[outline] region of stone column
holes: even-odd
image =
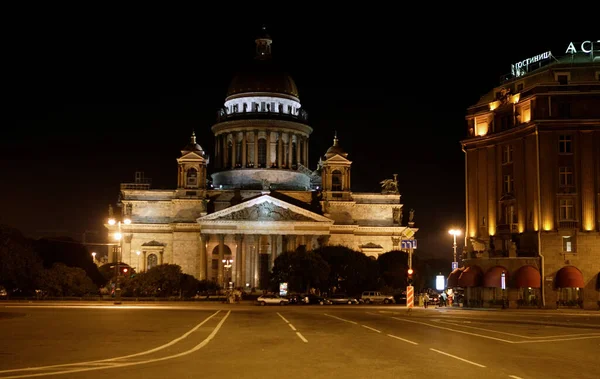
[[[254,168],[258,168],[258,132],[256,129],[254,132]]]
[[[304,158],[303,163],[308,169],[309,165],[309,152],[308,143],[309,139],[308,137],[304,137],[304,142],[305,140],[304,147]]]
[[[228,169],[231,167],[231,163],[229,160],[229,154],[230,150],[229,143],[229,138],[228,138],[230,134],[225,134],[223,140],[224,155],[223,153],[224,164],[223,165],[224,169]]]
[[[240,234],[235,235],[236,245],[236,249],[235,258],[233,263],[235,268],[235,274],[233,278],[236,287],[240,287],[241,278],[242,256],[242,246],[243,240],[244,235]]]
[[[218,169],[220,168],[219,165],[220,152],[219,149],[219,137],[217,134],[215,137],[215,168]]]
[[[275,259],[277,258],[277,235],[271,235],[271,248],[270,265],[270,269],[272,270],[274,266]]]
[[[242,240],[241,261],[240,275],[240,279],[241,287],[245,289],[247,278],[246,272],[247,268],[247,261],[248,257],[247,250],[247,238],[244,234]]]
[[[282,157],[283,153],[283,147],[282,132],[280,131],[278,131],[278,136],[277,147],[278,151],[277,156],[277,164],[278,168],[281,168],[283,163]]]
[[[218,266],[217,283],[222,286],[224,285],[224,266],[223,262],[224,258],[224,247],[225,249],[224,243],[225,235],[223,234],[219,234],[218,237],[219,244],[218,253],[219,251]]]
[[[242,144],[242,168],[246,168],[247,162],[247,132],[245,131],[243,131]]]
[[[253,265],[254,275],[253,279],[256,287],[262,283],[258,282],[260,281],[260,257],[261,251],[260,247],[261,235],[256,234],[258,235],[255,235],[255,245],[256,247],[254,253],[254,261]]]
[[[201,234],[200,235],[200,255],[199,259],[200,263],[199,272],[199,280],[206,280],[207,278],[207,264],[206,247],[208,239],[208,236]]]
[[[288,169],[291,168],[292,163],[293,159],[292,141],[293,135],[292,133],[288,133],[288,163],[287,165]]]
[[[161,250],[160,253],[160,259],[159,263],[160,265],[164,264],[164,250]]]
[[[266,134],[266,144],[267,148],[266,153],[266,168],[270,168],[271,166],[271,131],[267,131]]]
[[[231,167],[232,169],[236,168],[237,163],[237,153],[236,149],[237,141],[237,132],[233,132],[235,133],[232,133],[232,158]]]
[[[298,167],[301,163],[301,139],[300,135],[296,135],[296,161]]]

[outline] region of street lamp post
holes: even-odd
[[[113,235],[114,239],[119,242],[115,246],[116,249],[115,254],[116,265],[115,263],[116,281],[115,296],[115,300],[114,304],[121,304],[120,274],[119,265],[121,257],[122,246],[122,242],[121,223],[128,225],[132,222],[129,218],[126,218],[122,221],[118,221],[113,218],[109,218],[108,223],[109,225],[113,225],[117,224],[117,231]]]
[[[449,229],[449,234],[453,235],[453,259],[452,268],[453,270],[457,268],[458,268],[457,255],[457,245],[456,238],[461,235],[461,230],[459,229]]]
[[[223,266],[225,271],[229,270],[232,267],[233,259],[224,259],[221,261],[225,264]],[[228,289],[230,286],[231,281],[229,276],[225,275],[224,276],[228,283]]]

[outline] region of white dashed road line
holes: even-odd
[[[380,333],[382,332],[374,328],[370,327],[366,325],[360,325],[363,327],[376,332],[379,333]]]
[[[296,328],[284,317],[278,312],[277,313],[290,327],[293,331],[296,331],[296,335],[304,342],[306,343],[309,341],[299,332],[298,332]]]
[[[397,339],[414,345],[418,345],[418,343],[413,341],[408,340],[400,337],[389,334],[388,335],[389,337]]]
[[[327,314],[325,314],[326,316],[334,318],[339,320],[342,321],[353,324],[358,324],[358,323],[354,321],[348,320],[335,316]]]
[[[459,357],[436,349],[430,348],[430,350],[447,356],[465,362],[482,368],[486,368],[486,366],[467,360]]]
[[[509,375],[510,378],[517,379],[524,379],[522,378],[517,376],[511,375]]]

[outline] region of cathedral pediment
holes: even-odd
[[[338,154],[335,155],[326,160],[329,165],[334,164],[351,164],[352,162],[346,158]]]
[[[195,151],[190,151],[178,158],[178,161],[186,161],[190,160],[192,161],[205,160],[205,158],[197,152]]]
[[[198,222],[209,221],[277,221],[312,222],[322,222],[333,223],[333,221],[323,216],[267,195],[264,195],[259,197],[202,217],[197,219]]]

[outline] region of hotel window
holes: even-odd
[[[563,253],[564,252],[573,252],[573,241],[572,236],[562,236]]]
[[[560,136],[559,137],[559,153],[564,154],[572,154],[572,136],[570,135],[562,135]]]
[[[568,187],[573,186],[574,181],[573,178],[573,172],[572,167],[568,166],[563,166],[565,167],[559,167],[559,185],[562,187]]]
[[[561,199],[560,202],[559,216],[560,220],[575,220],[574,203],[573,199]]]
[[[513,161],[513,149],[512,145],[504,145],[502,148],[502,163],[505,164],[512,163]]]
[[[555,79],[560,85],[565,85],[569,83],[570,79],[570,72],[556,72],[554,73]]]
[[[512,175],[504,175],[503,186],[503,191],[505,194],[510,193],[512,193],[514,189],[514,177],[513,179]]]
[[[525,83],[520,82],[522,83],[518,83],[517,86],[516,92],[521,92],[523,90],[524,84]]]

